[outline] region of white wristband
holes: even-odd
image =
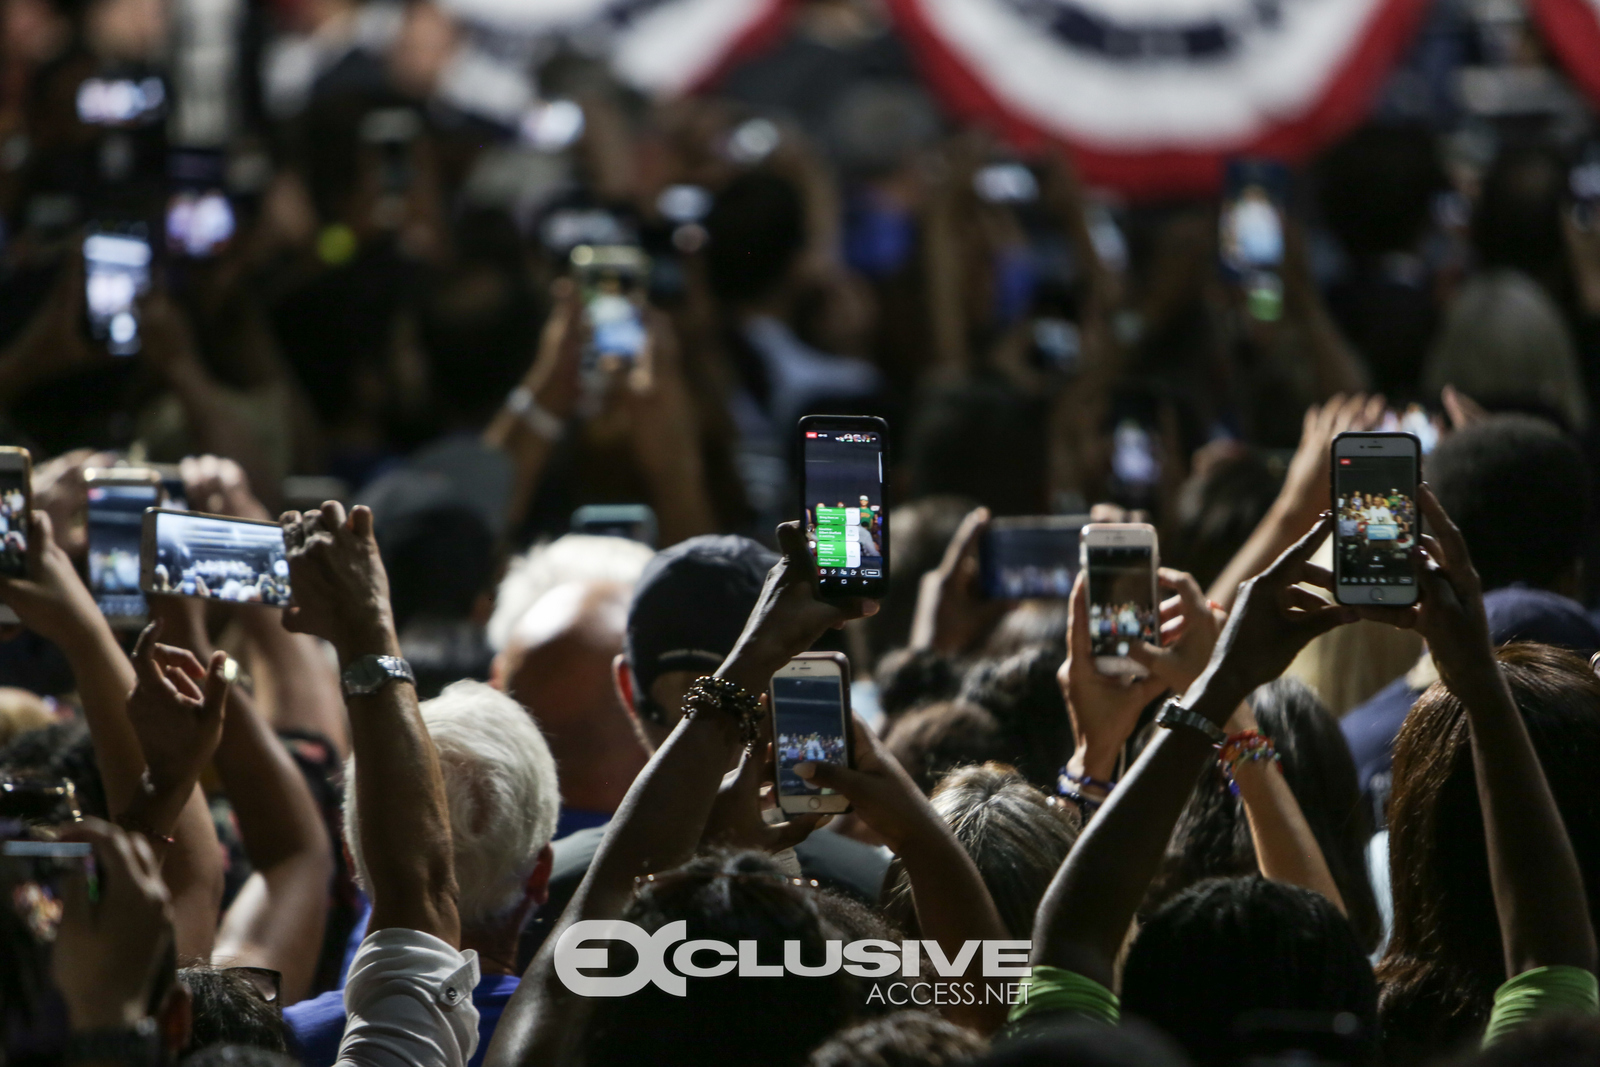
[[[538,404],[531,390],[519,384],[508,396],[505,405],[506,409],[516,416],[532,433],[551,444],[559,443],[565,432],[565,421]]]

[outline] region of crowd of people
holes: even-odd
[[[1600,227],[1569,181],[1593,117],[1442,124],[1379,114],[1300,167],[1290,196],[1258,184],[1240,201],[1131,202],[1081,182],[1068,151],[1023,152],[940,111],[874,2],[803,0],[782,33],[682,98],[642,96],[578,41],[551,40],[530,59],[537,95],[514,122],[476,111],[506,54],[460,9],[428,0],[247,4],[236,23],[221,139],[195,146],[195,72],[168,52],[200,39],[201,9],[139,0],[0,0],[0,443],[31,451],[32,490],[1,493],[0,796],[0,1063],[474,1067],[747,1064],[774,1067],[1599,1063],[1600,785],[1600,530],[1590,504],[1600,386]],[[280,525],[281,558],[153,564],[147,623],[105,618],[82,575],[134,559],[93,540],[84,470],[120,466],[177,487],[193,511]],[[982,550],[995,517],[1051,515],[1155,526],[1162,602],[1092,604],[1074,553],[1012,574],[1055,596],[985,596]],[[802,416],[881,416],[883,498],[802,500]],[[774,734],[766,699],[774,673],[805,650],[846,656],[854,736]],[[1329,474],[1337,434],[1397,427],[1419,436],[1423,483],[1335,496]],[[1422,595],[1408,607],[1338,605],[1330,567],[1350,537],[1407,567]],[[888,578],[881,601],[818,597],[819,510]],[[849,802],[847,813],[784,814],[773,796],[780,770]],[[104,338],[90,328],[87,277],[122,287]]]

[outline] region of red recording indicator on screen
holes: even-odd
[[[1347,458],[1340,458],[1340,466],[1347,466],[1351,465],[1351,459]]]
[[[814,439],[818,437],[817,432],[811,431],[806,432],[806,437],[809,439]]]

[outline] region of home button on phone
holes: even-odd
[[[1377,588],[1372,591],[1371,598],[1373,602],[1382,602],[1384,598],[1384,593],[1382,588]]]
[[[819,810],[821,807],[821,801],[819,797],[813,797],[808,800],[808,807],[812,810]]]

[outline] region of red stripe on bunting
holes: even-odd
[[[798,0],[767,0],[766,7],[732,42],[713,64],[688,80],[686,92],[693,93],[710,91],[734,68],[758,56],[776,45],[790,29]]]
[[[1530,5],[1543,36],[1572,78],[1594,102],[1600,102],[1600,17],[1593,5],[1585,0],[1533,0]]]
[[[1272,126],[1247,142],[1219,145],[1211,151],[1178,150],[1117,151],[1073,139],[1068,131],[1046,131],[1011,110],[943,39],[925,16],[919,0],[887,0],[901,32],[913,48],[925,77],[956,119],[987,125],[1021,151],[1030,151],[1054,140],[1068,146],[1083,177],[1089,184],[1114,188],[1135,199],[1213,195],[1220,188],[1225,162],[1232,155],[1263,155],[1295,164],[1340,137],[1364,119],[1383,80],[1412,39],[1426,13],[1430,0],[1386,0],[1370,21],[1357,45],[1340,65],[1316,103],[1301,116]]]

